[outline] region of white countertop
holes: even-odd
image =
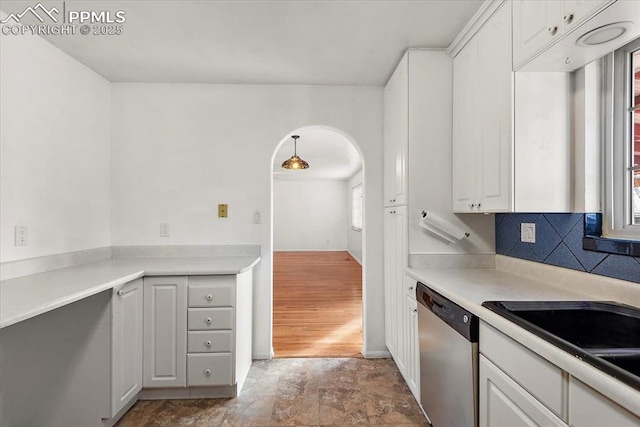
[[[249,270],[261,260],[259,256],[248,256],[246,257],[164,257],[142,258],[115,258],[7,280],[0,281],[0,329],[128,282],[142,276],[175,275],[195,275],[236,274]]]
[[[481,319],[556,365],[578,379],[584,382],[640,417],[640,392],[520,327],[501,316],[481,306],[482,301],[533,300],[608,300],[605,294],[600,298],[592,294],[582,293],[574,289],[553,286],[548,283],[499,270],[461,269],[406,269],[406,273],[476,315]]]

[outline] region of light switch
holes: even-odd
[[[256,224],[261,224],[261,212],[257,210],[253,212],[253,223]]]
[[[218,204],[218,217],[221,218],[226,218],[228,215],[228,205],[226,204]]]
[[[523,242],[530,243],[534,243],[536,242],[535,235],[535,223],[521,223],[521,241]]]

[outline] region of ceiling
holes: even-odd
[[[381,0],[375,1],[353,0],[300,0],[168,1],[65,1],[41,1],[45,6],[55,6],[68,12],[73,10],[126,12],[126,20],[122,25],[122,35],[54,35],[45,37],[53,44],[112,82],[153,82],[243,84],[377,85],[384,85],[405,49],[409,47],[446,48],[479,7],[483,0]],[[20,12],[38,1],[13,1],[3,0],[1,6],[5,13]]]
[[[310,167],[305,170],[287,170],[282,168],[281,164],[293,155],[294,148],[293,139],[286,140],[279,148],[275,155],[273,166],[273,177],[277,180],[345,180],[349,178],[362,168],[362,161],[357,150],[348,139],[335,132],[327,130],[309,128],[297,132],[300,137],[297,144],[297,153],[301,158],[309,163]]]

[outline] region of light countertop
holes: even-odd
[[[120,285],[143,276],[176,275],[201,275],[238,274],[248,270],[260,261],[260,256],[247,256],[245,257],[160,257],[138,258],[114,258],[102,261],[84,264],[72,267],[0,281],[0,329]]]
[[[477,316],[484,321],[522,344],[601,393],[640,416],[640,392],[520,327],[501,316],[481,306],[482,301],[534,300],[612,300],[605,294],[600,296],[564,287],[554,286],[546,282],[525,277],[501,270],[461,269],[409,269],[405,271],[413,278],[423,283]]]

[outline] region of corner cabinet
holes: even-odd
[[[192,396],[206,397],[237,396],[243,385],[252,362],[252,272],[248,271],[233,275],[216,275],[148,277],[144,279],[144,384],[144,388],[168,390],[143,391],[143,395],[155,398],[182,398]]]
[[[383,122],[384,133],[383,138],[384,142],[383,149],[383,170],[384,206],[407,205],[407,179],[408,151],[409,143],[409,113],[408,109],[409,97],[409,53],[406,52],[384,89],[384,118]]]
[[[123,408],[135,398],[142,388],[143,380],[143,346],[142,342],[143,330],[143,279],[138,279],[113,289],[111,308],[111,329],[112,333],[111,348],[111,417],[115,417]]]
[[[475,212],[530,212],[535,211],[570,212],[574,206],[571,185],[571,151],[569,105],[571,92],[570,76],[565,73],[528,73],[517,76],[512,70],[512,51],[511,36],[512,30],[511,1],[503,3],[454,58],[453,97],[454,111],[453,115],[452,188],[453,211],[458,213]]]

